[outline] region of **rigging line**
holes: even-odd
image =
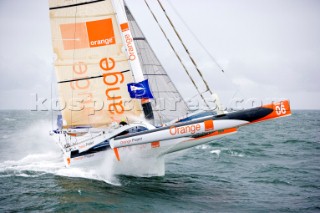
[[[187,47],[183,41],[181,37],[167,13],[163,6],[159,0],[157,0],[166,17],[174,31],[176,35],[180,41],[182,45],[187,53],[189,57],[189,58],[193,64],[202,80],[204,83],[206,87],[206,90],[211,92],[209,93],[213,94],[212,93],[208,84],[204,78],[202,73],[199,68],[197,64],[191,55]]]
[[[186,72],[189,78],[193,84],[200,95],[204,101],[208,108],[210,108],[208,103],[204,100],[206,100],[200,92],[198,87],[195,83],[186,67],[183,62],[182,60],[176,51],[171,42],[167,36],[167,35],[161,26],[158,20],[147,2],[147,0],[144,0],[147,6],[153,17],[157,23],[159,27],[164,35],[167,41],[171,47],[175,54],[178,59]]]
[[[215,103],[217,108],[213,109],[219,114],[223,114],[222,106],[220,100],[220,99],[217,94],[212,91],[209,86],[202,73],[198,67],[196,63],[192,57],[188,49],[184,43],[181,37],[175,27],[173,23],[166,12],[166,11],[160,1],[161,0],[157,0],[165,15],[177,36],[181,43],[187,53],[189,57],[189,58],[194,65],[199,75],[204,83],[206,87],[206,91],[204,92],[209,92],[211,96],[215,99]],[[210,110],[210,107],[209,108]]]
[[[167,1],[167,2],[171,7],[172,9],[176,14],[185,26],[186,28],[189,32],[199,44],[210,58],[217,66],[221,71],[223,73],[225,73],[224,69],[222,67],[216,60],[212,55],[206,48],[203,44],[193,32],[190,28],[186,23],[182,17],[177,11],[170,1]]]
[[[182,17],[179,13],[175,8],[171,2],[170,0],[165,1],[170,5],[173,11],[179,18],[189,32],[191,34],[201,47],[206,53],[209,57],[216,65],[221,71],[224,75],[227,80],[230,81],[230,79],[233,79],[229,76],[229,72],[225,72],[225,71],[223,68],[212,55],[198,38],[193,32],[190,28],[186,23]],[[240,90],[238,86],[235,90],[235,94],[233,95],[233,99],[234,97]]]

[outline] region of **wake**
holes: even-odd
[[[165,173],[165,165],[164,158],[139,158],[142,153],[128,150],[124,151],[120,163],[115,158],[112,150],[107,150],[104,154],[103,160],[96,165],[89,167],[72,167],[66,168],[63,159],[61,151],[50,136],[49,131],[52,127],[50,121],[37,121],[37,123],[31,124],[24,130],[17,133],[14,138],[9,138],[8,144],[2,143],[1,148],[7,149],[4,153],[14,153],[6,156],[4,161],[0,163],[0,177],[16,176],[29,177],[37,177],[47,174],[51,174],[61,176],[82,178],[103,181],[109,184],[120,186],[121,185],[117,177],[119,175],[125,175],[141,177],[163,176]]]
[[[31,154],[19,160],[14,161],[10,160],[0,163],[0,177],[20,176],[23,177],[37,177],[48,174],[51,174],[59,176],[71,177],[80,178],[91,179],[105,182],[112,185],[121,185],[118,180],[114,175],[103,172],[97,168],[87,169],[89,168],[66,168],[62,159],[62,154],[54,152],[49,152],[47,153]]]
[[[61,151],[50,136],[49,131],[52,127],[50,121],[41,120],[29,125],[26,129],[18,132],[14,132],[15,137],[10,137],[0,144],[1,148],[6,154],[5,159],[0,162],[0,177],[20,176],[23,177],[37,177],[48,174],[51,174],[59,176],[73,177],[91,179],[102,181],[114,185],[120,185],[120,184],[115,175],[100,168],[66,168],[63,160]]]

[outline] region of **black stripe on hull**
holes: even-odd
[[[213,120],[231,119],[244,120],[250,122],[260,119],[272,113],[273,111],[273,109],[260,107],[256,107],[258,108],[249,109],[236,112],[233,112],[226,114],[214,116]]]
[[[262,107],[256,107],[258,108],[254,108],[240,111],[236,112],[232,112],[227,114],[220,115],[216,115],[211,117],[207,117],[202,119],[193,120],[186,122],[180,122],[173,124],[170,126],[162,127],[137,133],[129,134],[122,136],[115,137],[116,140],[118,140],[126,138],[140,135],[147,134],[163,130],[168,129],[172,126],[179,127],[179,126],[190,125],[197,123],[203,122],[210,119],[215,120],[229,120],[231,119],[242,120],[250,122],[260,119],[268,115],[273,112],[273,109],[266,108]]]
[[[71,155],[70,157],[71,159],[74,158],[78,157],[92,154],[97,153],[102,151],[106,151],[106,150],[111,148],[109,147],[111,146],[107,145],[105,146],[104,146],[94,149],[93,148],[88,150],[88,151],[83,152],[79,153],[79,150],[71,151]]]

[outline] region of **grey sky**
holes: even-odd
[[[319,93],[320,89],[319,79],[320,75],[320,0],[271,0],[267,1],[257,0],[227,0],[223,1],[207,0],[170,0],[172,4],[192,30],[225,70],[226,74],[222,74],[189,33],[166,0],[162,1],[192,53],[197,60],[212,88],[216,90],[226,106],[234,95],[240,98],[255,98],[261,100],[279,98],[289,98],[293,109],[320,109]],[[52,52],[48,11],[48,4],[46,0],[0,0],[0,24],[1,28],[0,41],[0,69],[1,73],[0,86],[1,109],[30,109],[34,102],[31,94],[36,93],[44,97],[50,97],[50,85],[54,78],[52,62]],[[170,72],[181,69],[152,18],[144,4],[144,0],[127,0],[129,6],[152,46],[155,50],[166,69]],[[155,0],[148,0],[167,30],[168,26],[158,7]],[[177,83],[178,88],[187,93],[186,86],[181,77],[173,74],[172,77]],[[172,32],[168,31],[170,38],[176,45],[179,52],[183,52]],[[187,59],[186,55],[182,55],[183,59]]]

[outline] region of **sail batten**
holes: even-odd
[[[75,81],[88,80],[96,78],[101,78],[105,77],[102,75],[98,75],[100,76],[93,76],[84,78],[80,78],[68,80],[56,82],[59,83],[66,83]],[[124,71],[118,71],[122,73],[129,72],[130,72],[130,70],[126,70]]]
[[[77,18],[85,18],[92,17],[90,18],[94,17],[96,18],[110,16],[116,15],[116,13],[111,13],[107,14],[102,14],[98,15],[100,14],[89,16],[83,15],[78,15]],[[66,15],[61,15],[59,16],[52,16],[52,18],[62,18],[60,19],[66,18],[70,18],[70,16]]]
[[[143,114],[140,100],[131,99],[127,89],[127,83],[134,82],[133,75],[126,53],[120,26],[116,17],[116,11],[112,4],[112,0],[96,1],[72,0],[50,0],[49,3],[50,8],[56,8],[50,10],[50,14],[52,37],[52,41],[55,58],[54,65],[58,84],[59,98],[61,101],[62,115],[64,123],[64,128],[76,126],[87,126],[96,127],[108,125],[114,122],[118,122],[124,119],[139,119]]]
[[[106,0],[97,0],[87,1],[83,0],[85,1],[79,3],[69,4],[58,6],[52,6],[54,7],[49,6],[50,11],[51,10],[62,9],[70,7],[74,7],[83,5],[96,3],[101,2]],[[75,2],[80,2],[78,1],[77,1]],[[51,2],[53,2],[52,0]],[[59,5],[58,3],[57,5]]]
[[[146,40],[146,38],[142,37],[134,37],[133,40]]]

